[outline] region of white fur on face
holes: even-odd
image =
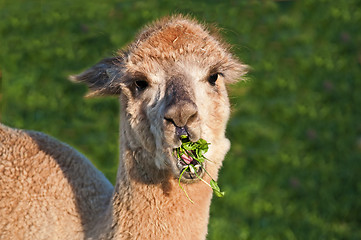
[[[154,137],[155,147],[155,162],[156,166],[160,169],[164,168],[166,165],[167,154],[165,154],[163,146],[165,140],[163,132],[164,112],[165,107],[164,100],[164,94],[165,90],[164,83],[157,86],[157,87],[155,96],[149,104],[148,104],[146,112],[149,120],[150,118],[150,131]]]

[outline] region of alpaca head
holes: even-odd
[[[245,66],[238,62],[229,52],[226,45],[213,36],[201,25],[192,20],[178,16],[164,19],[144,29],[127,49],[118,52],[118,56],[103,60],[82,74],[72,77],[73,81],[86,82],[92,91],[89,95],[115,94],[119,95],[122,108],[122,129],[124,140],[127,147],[146,156],[147,166],[153,166],[158,169],[168,170],[178,177],[182,166],[174,155],[174,149],[181,145],[180,135],[187,135],[191,141],[196,141],[202,138],[211,143],[207,157],[212,160],[213,167],[218,168],[225,154],[229,148],[229,143],[225,136],[225,130],[230,110],[226,88],[226,84],[234,81],[244,73]],[[184,180],[191,179],[195,176],[190,173],[183,176]]]

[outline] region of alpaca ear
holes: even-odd
[[[103,95],[120,95],[120,80],[123,75],[123,71],[122,60],[120,57],[115,57],[113,58],[108,58],[104,59],[93,66],[87,70],[77,75],[73,75],[69,76],[69,79],[74,82],[86,83],[90,90],[90,92],[85,96],[89,97]]]

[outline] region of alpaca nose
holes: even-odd
[[[193,101],[189,100],[181,100],[181,101],[171,104],[166,107],[165,112],[164,118],[168,121],[173,123],[176,127],[184,127],[191,122],[197,118],[198,112],[196,104]]]

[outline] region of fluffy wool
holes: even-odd
[[[117,56],[103,60],[81,74],[70,77],[73,81],[86,83],[91,91],[90,96],[107,94],[118,95],[121,107],[120,146],[120,158],[116,184],[114,188],[98,170],[81,154],[67,145],[41,133],[12,129],[0,124],[0,239],[206,239],[207,229],[212,190],[203,183],[194,179],[182,179],[184,188],[195,204],[192,204],[178,186],[179,171],[173,149],[180,146],[181,142],[176,129],[185,129],[191,141],[197,141],[200,137],[211,143],[206,157],[212,160],[204,166],[213,178],[217,179],[219,169],[230,144],[224,133],[230,110],[226,87],[226,84],[236,81],[245,71],[246,67],[233,57],[227,46],[202,25],[191,19],[181,16],[173,16],[158,21],[146,27],[129,47],[118,52]],[[210,178],[204,174],[204,180],[209,182]]]
[[[85,231],[92,225],[94,215],[98,215],[104,210],[112,195],[113,187],[105,177],[82,155],[72,148],[44,134],[37,132],[12,129],[0,124],[0,239],[82,239]]]

